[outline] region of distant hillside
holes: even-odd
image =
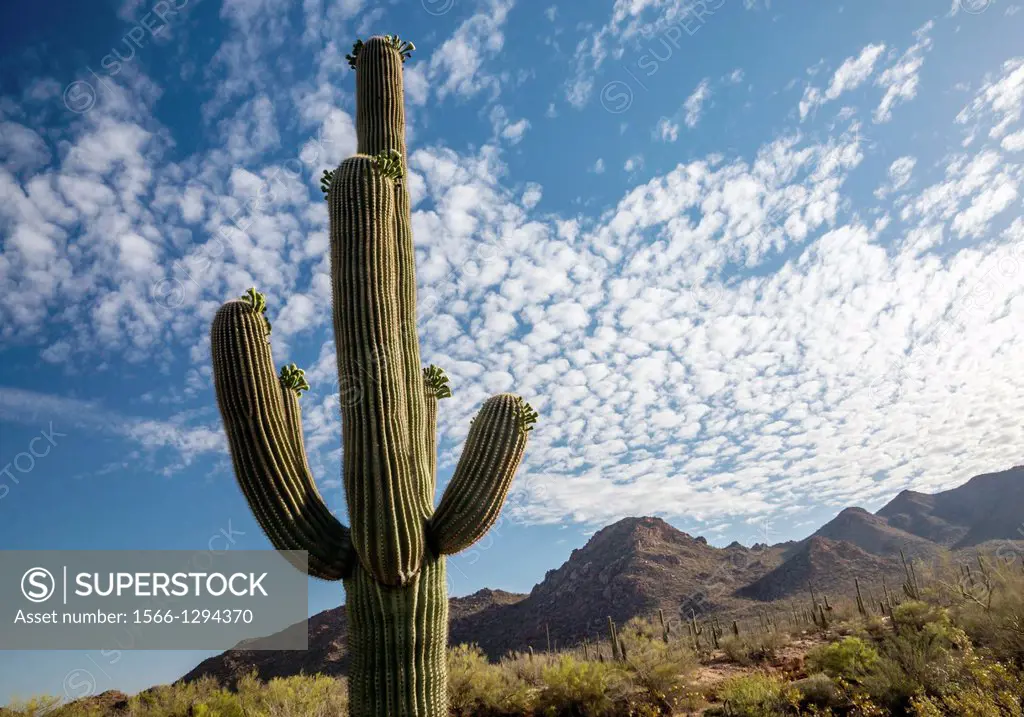
[[[546,644],[545,626],[549,627],[552,639],[564,644],[604,634],[608,616],[621,623],[636,615],[651,615],[660,608],[670,615],[688,614],[690,610],[700,614],[733,607],[735,590],[781,563],[781,550],[760,545],[756,551],[735,543],[727,548],[712,548],[704,538],[695,538],[657,518],[626,518],[597,532],[583,548],[574,550],[565,564],[549,572],[524,601],[489,613],[474,616],[466,622],[475,626],[474,640],[490,655],[500,655],[510,649],[522,649],[531,644],[538,648]]]
[[[831,541],[845,541],[872,555],[890,558],[903,551],[907,557],[930,559],[941,553],[941,548],[929,540],[904,531],[889,524],[885,518],[870,513],[860,508],[846,508],[831,521],[815,532],[814,536],[825,538]]]
[[[762,602],[807,595],[809,583],[820,593],[850,592],[855,576],[865,585],[878,582],[884,576],[901,579],[900,549],[917,561],[928,561],[953,549],[992,548],[998,542],[1024,538],[1024,466],[978,477],[957,488],[933,495],[904,491],[875,515],[859,508],[847,508],[805,540],[774,545],[712,547],[704,538],[690,536],[656,517],[626,518],[598,531],[560,567],[549,571],[527,596],[488,589],[451,601],[451,643],[476,642],[494,659],[509,650],[546,647],[546,627],[557,645],[573,644],[586,636],[603,637],[608,615],[621,624],[633,616],[654,614],[659,608],[676,618],[719,611],[751,612]],[[253,651],[245,645],[206,660],[181,679],[186,682],[207,674],[229,683],[254,668],[264,678],[305,673],[345,674],[347,621],[343,606],[316,615],[308,621],[309,649],[304,652]],[[1024,543],[1018,543],[1017,550],[1024,555]]]
[[[904,491],[876,513],[892,526],[943,546],[955,549],[971,547],[990,540],[1024,539],[1024,466],[1016,466],[1010,470],[977,476],[959,487],[932,495],[908,491]]]
[[[821,594],[851,593],[855,577],[865,584],[878,582],[884,577],[890,577],[902,571],[902,564],[890,557],[882,557],[868,553],[850,542],[831,540],[815,535],[800,544],[782,565],[737,591],[737,596],[765,602],[782,599],[808,595],[810,586]]]

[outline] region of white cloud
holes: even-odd
[[[1001,142],[1001,147],[1008,152],[1016,152],[1024,150],[1024,130],[1019,130],[1019,131],[1006,135]]]
[[[693,92],[686,100],[683,105],[685,112],[685,124],[691,129],[695,128],[699,121],[704,104],[711,95],[709,80],[705,77],[697,86]]]
[[[513,0],[486,0],[480,10],[462,23],[456,30],[431,56],[427,73],[431,85],[439,100],[453,93],[463,97],[470,97],[486,89],[496,90],[499,85],[498,77],[484,71],[483,66],[487,59],[495,56],[502,50],[504,43],[503,26],[513,5]]]
[[[642,155],[635,155],[628,157],[624,164],[624,171],[629,172],[633,172],[643,168],[644,160]]]
[[[912,100],[916,96],[919,83],[919,74],[924,62],[924,54],[932,47],[932,41],[928,35],[932,31],[933,23],[929,22],[915,32],[918,41],[904,52],[894,64],[888,67],[880,74],[875,83],[878,86],[885,88],[885,93],[874,113],[874,122],[881,123],[889,121],[896,105]]]
[[[888,170],[888,183],[882,186],[875,192],[875,196],[881,199],[903,188],[909,182],[917,161],[913,156],[902,156],[893,161]]]
[[[995,120],[988,134],[991,139],[999,139],[1007,133],[1011,125],[1020,121],[1024,105],[1024,58],[1015,58],[1005,62],[1001,69],[1001,74],[997,80],[988,80],[971,103],[961,111],[957,117],[957,122],[965,124],[983,117]],[[1009,139],[1010,149],[1016,146],[1018,139]]]
[[[678,139],[679,131],[679,125],[666,117],[661,117],[658,122],[653,133],[654,138],[663,142],[674,142]]]
[[[871,44],[864,47],[856,57],[848,57],[834,73],[828,87],[823,93],[816,87],[808,86],[799,105],[800,120],[804,119],[818,107],[828,102],[838,99],[841,95],[858,87],[868,80],[874,70],[875,66],[885,49],[885,44]]]
[[[847,58],[834,74],[828,88],[825,93],[825,98],[829,100],[835,100],[843,93],[857,88],[867,80],[873,72],[876,62],[885,50],[885,44],[867,45],[856,58]]]
[[[605,171],[605,164],[603,158],[598,158],[595,162],[590,169],[590,171],[596,174],[603,174]]]
[[[529,121],[524,118],[513,122],[508,118],[506,109],[501,105],[495,105],[491,111],[490,117],[493,131],[496,138],[507,140],[510,144],[514,145],[520,142],[531,125]]]

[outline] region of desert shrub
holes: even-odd
[[[897,714],[905,713],[914,697],[938,691],[956,668],[955,661],[947,645],[933,634],[922,632],[892,636],[883,645],[879,659],[860,681],[866,691],[875,701]]]
[[[847,680],[860,681],[878,661],[879,655],[876,649],[859,638],[851,636],[834,643],[823,645],[813,649],[806,658],[809,669],[826,674],[831,677],[840,677]]]
[[[490,663],[482,651],[474,645],[462,644],[448,650],[449,690],[450,713],[455,717],[487,717],[525,713],[529,706],[529,687],[511,671]]]
[[[916,602],[908,602],[893,611],[898,632],[888,634],[879,646],[879,658],[860,681],[863,688],[874,701],[894,714],[907,714],[915,701],[949,694],[952,685],[969,687],[974,683],[973,678],[965,677],[967,665],[978,658],[965,632],[951,623],[949,613],[945,609]]]
[[[948,679],[936,685],[925,694],[914,696],[910,701],[914,713],[920,715],[961,715],[967,717],[987,717],[991,715],[1007,715],[1013,717],[1024,716],[1024,676],[1002,664],[979,657],[969,645],[958,662],[956,671],[949,675]]]
[[[61,703],[61,699],[56,696],[38,696],[22,700],[19,699],[13,700],[5,707],[0,709],[0,713],[5,715],[9,714],[13,717],[42,717],[49,714],[59,707]]]
[[[905,601],[893,609],[893,620],[898,629],[907,628],[918,631],[922,630],[930,624],[938,624],[945,625],[950,623],[949,616],[946,609],[920,601]]]
[[[1006,565],[996,560],[989,569],[991,577],[991,592],[980,585],[970,588],[964,584],[969,596],[962,598],[954,613],[957,624],[961,626],[976,645],[986,648],[997,658],[1024,667],[1024,575],[1017,564]]]
[[[792,686],[800,695],[800,706],[805,709],[811,707],[821,710],[840,708],[847,703],[846,697],[841,689],[829,675],[820,672],[793,682]]]
[[[632,640],[638,639],[642,640],[662,639],[663,635],[660,625],[649,619],[637,616],[630,619],[618,630],[619,638],[628,643]]]
[[[892,630],[881,617],[872,615],[863,620],[856,635],[867,641],[876,642],[882,641]]]
[[[244,717],[331,717],[348,714],[348,696],[345,680],[321,675],[306,676],[302,675],[285,678],[274,678],[265,683],[258,680],[255,671],[241,679],[236,686]]]
[[[833,624],[844,623],[849,623],[856,620],[860,617],[855,604],[847,600],[843,600],[832,604],[831,603],[832,611],[825,611],[828,618]]]
[[[224,690],[219,690],[210,694],[204,699],[192,705],[190,713],[191,717],[247,717],[238,695]]]
[[[742,634],[738,636],[729,635],[720,641],[721,647],[729,659],[742,665],[749,665],[769,661],[775,659],[779,650],[788,642],[786,636],[774,631],[772,632],[755,632]]]
[[[537,695],[535,703],[538,714],[548,717],[603,717],[622,714],[622,705],[628,701],[629,687],[621,668],[610,663],[591,662],[578,660],[568,655],[561,655],[555,663],[545,668],[542,674],[543,686]]]
[[[696,655],[680,641],[670,640],[667,644],[661,637],[645,636],[641,633],[634,633],[627,643],[627,659],[624,666],[631,681],[640,693],[640,698],[657,707],[662,714],[671,714],[685,698],[686,677],[697,665]]]
[[[795,714],[800,701],[800,694],[794,687],[778,677],[760,673],[731,678],[719,690],[719,697],[725,705],[724,714],[740,717],[774,717],[778,715]]]
[[[135,717],[191,717],[194,705],[217,701],[215,696],[223,690],[214,678],[207,676],[193,682],[158,686],[129,698],[129,713]]]
[[[503,657],[500,662],[501,669],[528,686],[538,688],[543,685],[543,670],[557,662],[557,655],[549,653],[541,653],[533,654],[518,652],[512,652]]]

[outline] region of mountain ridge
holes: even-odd
[[[510,650],[545,649],[549,634],[553,644],[564,645],[603,636],[609,616],[619,624],[636,615],[651,615],[661,608],[672,621],[715,612],[755,612],[766,602],[807,596],[809,586],[825,594],[851,590],[854,577],[866,583],[903,574],[899,551],[918,562],[990,544],[994,541],[1024,541],[1024,466],[1015,466],[1009,470],[976,476],[956,488],[933,494],[902,491],[874,514],[857,507],[845,508],[806,539],[769,545],[760,542],[748,548],[735,541],[723,548],[711,546],[705,538],[692,536],[655,517],[628,517],[599,529],[582,547],[574,549],[564,564],[549,570],[527,595],[485,588],[469,596],[450,598],[450,643],[475,642],[493,659]],[[262,679],[308,672],[342,675],[346,665],[346,614],[343,606],[316,614],[308,620],[309,649],[303,652],[252,651],[252,642],[203,661],[177,682],[188,682],[208,674],[229,685],[254,668]],[[1024,542],[1014,544],[1024,553]]]

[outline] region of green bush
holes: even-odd
[[[626,630],[623,639],[627,646],[627,659],[624,664],[629,679],[637,689],[642,700],[655,706],[661,714],[671,714],[684,702],[687,675],[697,666],[697,657],[682,641],[670,640],[667,644],[662,637],[640,631],[633,632]]]
[[[159,686],[138,694],[129,699],[129,713],[134,717],[190,717],[195,705],[216,701],[216,695],[223,690],[213,677],[205,677],[193,682]]]
[[[792,687],[801,695],[800,704],[801,708],[815,707],[820,710],[827,709],[837,709],[846,705],[847,701],[843,692],[830,676],[824,673],[817,673],[793,682]]]
[[[331,717],[348,714],[348,694],[345,680],[317,674],[312,676],[301,675],[285,678],[274,678],[265,683],[259,681],[254,672],[239,681],[237,690],[244,717]]]
[[[935,692],[949,679],[949,675],[956,669],[955,662],[948,646],[933,635],[921,632],[890,637],[883,645],[879,660],[860,681],[866,692],[876,701],[896,714],[904,714],[909,708],[911,699],[917,696]]]
[[[1021,717],[1024,713],[1024,679],[998,663],[990,663],[969,655],[962,664],[963,669],[939,689],[937,694],[911,697],[911,706],[914,714],[923,717],[946,715],[955,715],[967,717],[979,717],[998,716]]]
[[[542,671],[543,686],[536,698],[536,711],[545,717],[603,717],[622,714],[622,706],[628,701],[629,693],[628,684],[621,668],[609,663],[579,661],[570,655],[563,655],[553,664]]]
[[[794,687],[778,677],[760,673],[731,678],[719,689],[719,697],[725,705],[725,714],[741,717],[771,717],[794,714],[802,696]]]
[[[246,713],[238,695],[224,690],[219,690],[208,696],[203,700],[192,705],[190,716],[195,717],[246,717]]]
[[[858,682],[878,663],[879,655],[876,649],[859,638],[850,636],[838,642],[820,646],[808,653],[806,660],[809,669],[816,672],[822,672],[833,678],[837,677]]]
[[[920,601],[908,601],[900,604],[893,609],[893,619],[898,629],[906,628],[917,631],[923,630],[927,626],[931,624],[938,624],[945,625],[950,624],[948,612],[943,608]]]
[[[956,622],[961,626],[976,645],[987,649],[998,659],[1024,667],[1024,575],[1018,562],[1008,563],[996,558],[989,567],[990,589],[978,584],[968,591],[972,598],[961,598],[961,603],[955,610]]]
[[[719,644],[729,659],[741,665],[750,665],[774,660],[777,656],[779,650],[786,645],[788,641],[787,637],[777,632],[753,632],[735,636],[731,635],[722,639]]]
[[[497,717],[503,715],[525,714],[529,708],[530,690],[527,684],[511,671],[490,663],[482,651],[474,645],[459,645],[448,650],[449,690],[449,704],[452,717]]]
[[[514,652],[508,654],[500,660],[500,668],[530,687],[539,688],[543,686],[543,670],[557,662],[557,655],[546,653],[538,653],[534,654]]]

